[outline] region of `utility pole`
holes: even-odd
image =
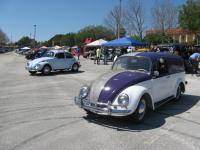
[[[119,17],[117,27],[117,37],[120,38],[120,34],[121,24],[120,26],[121,22],[121,18],[122,8],[121,4],[122,6],[122,0],[119,0]]]
[[[34,25],[34,49],[35,47],[36,43],[35,39],[36,41],[36,25]]]

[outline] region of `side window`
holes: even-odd
[[[162,62],[164,63],[158,62],[158,69],[159,73],[161,76],[164,75],[168,74],[168,69],[167,62],[166,61]]]
[[[58,53],[54,56],[59,59],[64,59],[65,57],[64,53]]]
[[[73,56],[69,53],[65,53],[67,59],[68,58],[73,58]]]

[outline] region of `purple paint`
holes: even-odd
[[[125,71],[120,73],[119,73],[114,76],[106,83],[99,96],[98,101],[99,102],[104,103],[108,103],[106,102],[110,101],[112,102],[117,95],[118,94],[123,90],[128,87],[141,82],[151,79],[151,76],[147,74],[138,72]]]

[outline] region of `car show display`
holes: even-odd
[[[88,113],[93,113],[101,115],[116,116],[127,116],[134,119],[136,122],[140,122],[143,120],[148,109],[155,109],[168,101],[173,99],[177,101],[181,98],[181,94],[185,91],[185,77],[184,64],[182,58],[178,56],[167,53],[146,52],[134,54],[132,53],[120,56],[114,63],[112,67],[111,71],[101,76],[89,85],[84,85],[80,90],[78,97],[75,97],[75,102],[79,107],[83,109]]]

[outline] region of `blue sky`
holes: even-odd
[[[12,34],[12,40],[15,41],[19,40],[23,36],[33,36],[34,29],[33,25],[36,24],[37,26],[37,31],[36,40],[43,41],[47,40],[56,34],[64,34],[70,32],[77,32],[82,28],[88,25],[100,25],[104,23],[104,19],[112,8],[118,4],[120,0],[0,0],[0,28],[7,34],[10,39]],[[149,24],[151,24],[151,10],[154,4],[155,4],[155,0],[143,0],[144,5],[146,12],[146,26],[150,28]],[[184,4],[186,0],[173,0],[176,6]],[[125,8],[128,0],[122,0],[124,6]]]

